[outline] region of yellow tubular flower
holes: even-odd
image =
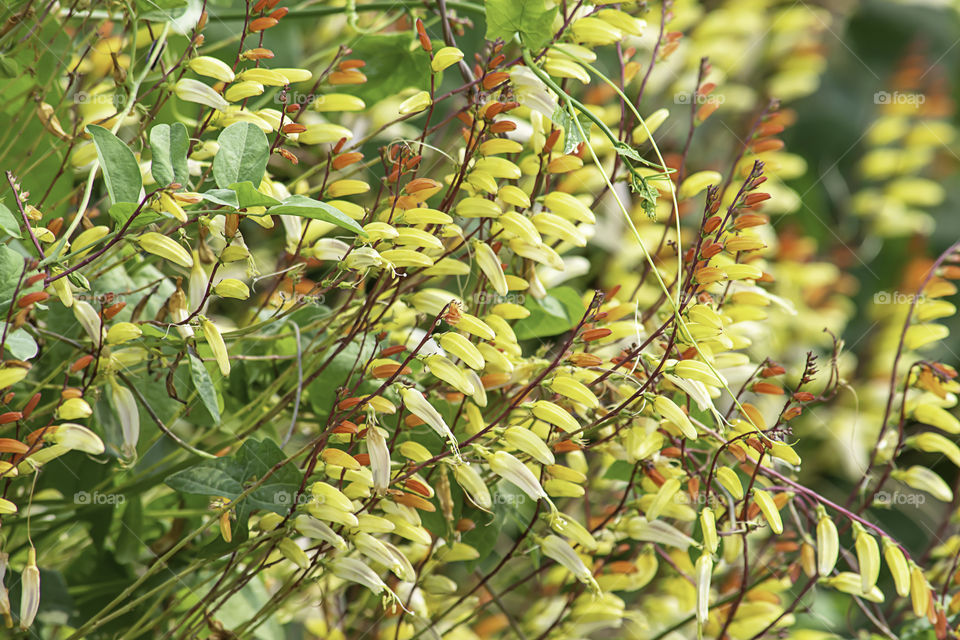
[[[738,476],[733,470],[727,467],[718,467],[716,471],[716,479],[720,485],[730,493],[737,502],[743,498],[743,488]]]
[[[929,592],[930,590],[926,579],[921,568],[911,562],[910,577],[910,593],[913,610],[915,615],[919,618],[925,617],[930,601]]]
[[[544,400],[540,400],[533,403],[532,408],[535,417],[548,423],[556,426],[568,433],[577,432],[580,428],[580,423],[564,409],[552,402]]]
[[[224,94],[224,98],[229,102],[240,102],[251,97],[262,95],[265,90],[264,85],[258,82],[250,81],[245,81],[232,84],[227,88]]]
[[[701,554],[696,563],[695,574],[695,581],[697,589],[696,611],[698,626],[699,629],[707,620],[709,609],[709,602],[711,581],[713,566],[713,560],[710,552],[706,551]]]
[[[276,70],[273,70],[257,67],[245,70],[239,74],[239,79],[244,82],[248,82],[257,83],[264,86],[273,86],[278,87],[288,84],[288,80],[283,74]]]
[[[213,78],[220,81],[230,83],[235,79],[235,75],[231,67],[221,60],[208,56],[199,56],[191,60],[188,64],[189,68],[199,75]]]
[[[656,396],[653,403],[654,410],[680,430],[686,438],[693,440],[697,439],[698,435],[693,425],[684,411],[671,400],[665,396]]]
[[[663,510],[674,498],[680,489],[680,480],[676,478],[670,478],[664,482],[655,495],[654,499],[645,514],[648,521],[652,521],[657,519]]]
[[[865,531],[859,523],[853,522],[853,529],[855,540],[855,546],[862,583],[861,592],[868,593],[874,587],[879,576],[880,566],[880,554],[878,545],[875,538]]]
[[[225,343],[219,330],[214,323],[206,318],[201,316],[200,323],[203,334],[215,357],[222,375],[225,377],[229,375],[231,367],[228,354]]]
[[[555,457],[546,444],[540,437],[528,429],[520,426],[512,426],[505,430],[503,436],[505,441],[511,446],[528,455],[541,464],[546,465],[551,465],[555,463]]]
[[[506,280],[499,258],[490,246],[485,242],[478,240],[473,240],[471,246],[475,255],[475,259],[477,264],[497,293],[501,296],[506,296],[509,292]]]
[[[600,588],[593,576],[580,557],[564,539],[554,535],[549,535],[542,540],[541,549],[544,555],[552,559],[572,573],[581,582],[588,586],[593,593],[600,594]]]
[[[716,528],[716,519],[714,511],[709,507],[705,507],[701,512],[699,517],[705,548],[710,553],[716,553],[719,543],[719,539]]]
[[[822,576],[830,576],[836,564],[839,552],[839,542],[837,529],[833,521],[822,508],[818,511],[819,515],[817,527],[817,571]]]
[[[461,359],[468,366],[477,370],[482,370],[486,364],[484,358],[475,345],[462,335],[455,333],[449,332],[441,335],[438,341],[441,347],[446,351]]]
[[[783,533],[783,526],[779,511],[772,497],[765,490],[756,489],[754,492],[755,501],[764,517],[770,526],[773,532],[778,535]]]
[[[443,47],[434,53],[431,63],[431,69],[435,72],[440,72],[462,60],[464,56],[463,52],[459,49],[455,47]]]
[[[485,511],[490,512],[492,508],[492,499],[488,487],[474,467],[467,464],[454,465],[454,477],[456,481],[473,504]]]
[[[188,269],[193,267],[194,262],[192,256],[179,243],[165,235],[155,232],[147,232],[136,238],[137,242],[142,249],[147,252],[156,255]]]
[[[888,568],[894,581],[897,594],[901,597],[905,597],[910,594],[911,582],[911,572],[907,561],[901,549],[895,544],[885,537],[882,540],[884,557]]]

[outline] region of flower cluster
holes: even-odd
[[[854,278],[821,256],[813,239],[775,224],[799,214],[804,197],[788,185],[807,171],[804,159],[787,151],[781,134],[797,120],[789,103],[817,90],[831,15],[823,9],[769,2],[556,3],[542,0],[313,4],[294,8],[260,0],[235,11],[205,2],[175,18],[128,6],[121,16],[65,7],[40,20],[62,21],[76,55],[38,83],[30,117],[58,150],[58,166],[38,180],[27,172],[7,172],[12,204],[0,207],[1,427],[0,580],[19,585],[19,615],[0,584],[0,615],[46,638],[250,636],[269,626],[289,625],[318,638],[678,637],[834,637],[798,615],[818,592],[848,596],[878,630],[922,624],[946,638],[960,609],[956,572],[960,537],[939,538],[955,508],[955,487],[931,453],[960,467],[957,370],[936,358],[960,275],[958,244],[909,272],[909,304],[883,310],[872,360],[860,368],[840,337],[853,319]],[[924,93],[910,68],[889,89],[930,99],[883,100],[860,166],[864,183],[850,204],[878,238],[929,232],[944,189],[922,174],[952,132],[949,104],[936,87]],[[895,486],[919,492],[942,508],[943,528],[920,550],[887,529],[879,497]],[[849,495],[810,482],[801,471],[820,464],[847,478]],[[294,65],[284,42],[305,34],[316,44]],[[809,458],[828,430],[851,447]],[[79,491],[125,499],[67,503]],[[71,587],[47,590],[48,574]]]

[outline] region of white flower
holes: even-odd
[[[559,106],[556,94],[528,68],[524,66],[517,66],[510,74],[515,96],[520,104],[540,113],[548,118],[552,118]]]

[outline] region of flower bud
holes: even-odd
[[[135,324],[128,322],[119,322],[111,326],[106,335],[106,342],[111,345],[119,344],[139,338],[142,334],[142,330]]]
[[[57,419],[66,420],[73,420],[86,418],[92,416],[92,410],[89,404],[83,398],[77,397],[66,399],[57,409],[56,414]]]
[[[249,298],[250,294],[248,286],[240,280],[233,278],[226,278],[218,282],[214,287],[214,292],[218,295],[222,297],[232,298],[242,300]]]
[[[39,608],[40,598],[40,573],[37,565],[35,548],[31,546],[28,552],[28,562],[21,575],[20,629],[26,630],[31,627]]]
[[[224,377],[229,376],[231,368],[228,354],[225,343],[219,330],[213,322],[204,317],[200,317],[200,323],[203,334],[214,355],[220,369],[221,373]]]
[[[190,69],[199,75],[212,78],[227,83],[233,82],[235,75],[231,67],[224,62],[216,58],[209,56],[200,56],[191,60],[188,65]]]
[[[434,72],[439,72],[457,63],[463,59],[464,55],[462,51],[455,47],[443,47],[436,52],[431,62],[431,67]]]
[[[162,234],[155,232],[148,232],[143,234],[136,239],[138,243],[143,250],[168,260],[185,268],[192,268],[194,263],[192,256],[176,241]]]
[[[566,541],[555,535],[548,535],[541,541],[541,549],[544,555],[552,559],[572,573],[578,580],[586,585],[595,594],[600,594],[601,590],[593,576],[580,557]]]
[[[546,444],[540,437],[530,430],[520,426],[513,426],[506,429],[502,435],[507,444],[528,455],[541,464],[546,465],[551,465],[555,463],[555,458],[552,452]]]
[[[774,533],[778,535],[783,533],[783,526],[778,507],[769,493],[763,490],[757,489],[753,491],[755,502]]]
[[[420,112],[426,110],[432,103],[432,99],[429,92],[425,91],[420,91],[403,101],[398,108],[399,115],[406,115]]]

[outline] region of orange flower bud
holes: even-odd
[[[254,33],[266,30],[278,24],[278,20],[271,17],[263,17],[252,20],[249,26],[249,31]]]

